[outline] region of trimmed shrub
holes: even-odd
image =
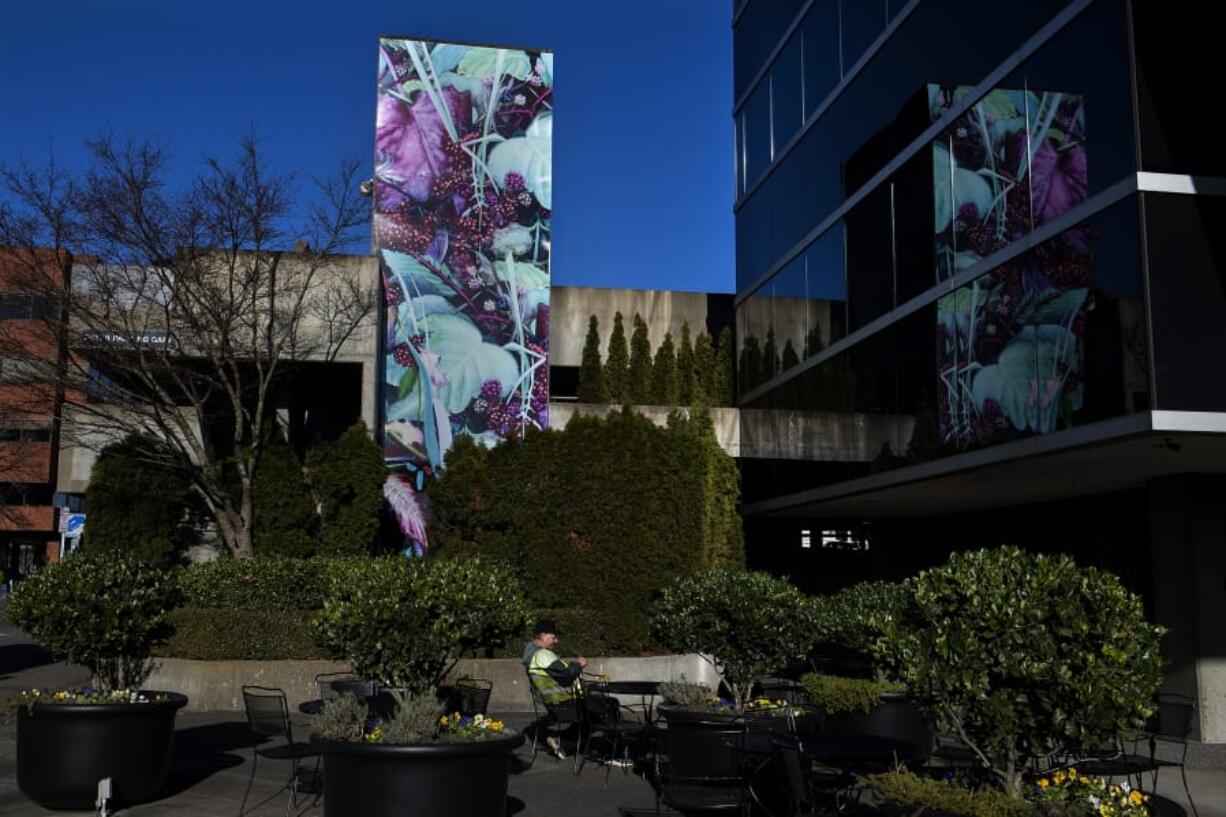
[[[629,401],[629,373],[629,352],[621,312],[616,312],[614,318],[614,324],[609,341],[606,362],[604,366],[604,382],[608,401],[616,403],[625,403]]]
[[[714,390],[711,404],[718,406],[735,406],[735,399],[733,383],[734,369],[734,360],[733,339],[731,329],[726,326],[719,334],[713,380]]]
[[[312,448],[307,455],[307,470],[320,510],[320,534],[318,552],[325,554],[367,554],[378,532],[387,468],[381,447],[374,441],[364,423],[360,421],[347,430],[335,441],[322,443]]]
[[[643,405],[651,403],[652,355],[646,322],[636,313],[634,320],[634,328],[631,336],[629,365],[627,379],[628,402],[637,405]]]
[[[591,611],[591,628],[597,628],[608,653],[636,654],[649,648],[647,609],[655,593],[671,578],[696,569],[743,565],[742,525],[736,512],[740,481],[734,461],[719,448],[705,412],[696,412],[692,420],[677,415],[668,428],[660,428],[641,416],[625,410],[600,417],[575,417],[565,429],[530,433],[487,449],[461,437],[448,455],[446,470],[427,489],[432,509],[429,535],[440,553],[479,553],[496,557],[516,571],[534,608],[583,608]]]
[[[695,375],[689,402],[710,405],[720,405],[717,399],[716,376],[715,370],[716,364],[716,353],[711,337],[704,332],[698,335],[694,344],[694,367]]]
[[[1095,745],[1141,726],[1152,713],[1163,672],[1159,648],[1164,629],[1145,621],[1141,599],[1124,588],[1116,576],[1095,568],[1079,568],[1069,556],[1035,555],[1013,547],[954,554],[946,565],[922,572],[908,586],[910,591],[887,635],[895,671],[914,697],[935,715],[942,727],[956,734],[1001,777],[1009,794],[1019,796],[1023,759],[1069,748]]]
[[[600,352],[600,340],[597,317],[592,314],[589,318],[589,326],[583,349],[578,383],[577,398],[580,403],[605,403],[608,398]]]
[[[210,562],[188,565],[178,572],[178,581],[187,607],[251,611],[291,611],[319,609],[323,603],[323,583],[322,570],[329,560],[317,559],[306,560],[276,555],[264,555],[245,560],[223,557]]]
[[[900,692],[905,689],[902,685],[868,680],[814,673],[809,673],[802,677],[800,682],[813,704],[827,714],[839,714],[859,712],[867,713],[879,703],[882,694]]]
[[[315,643],[314,634],[309,622],[311,610],[262,610],[183,607],[170,612],[168,617],[175,633],[154,651],[157,656],[204,660],[300,660],[326,658],[325,651]]]
[[[883,652],[886,648],[883,642],[885,633],[906,601],[906,584],[877,581],[857,584],[827,596],[813,598],[815,633],[818,649],[831,648],[844,654],[854,655],[874,668],[878,680],[884,680]]]
[[[517,579],[506,569],[477,557],[448,560],[389,558],[337,560],[326,569],[327,586],[323,608],[313,621],[318,641],[336,655],[346,657],[357,674],[414,696],[432,692],[459,658],[477,650],[498,648],[528,627],[530,613]]]
[[[700,573],[677,580],[665,587],[652,615],[652,631],[666,646],[682,651],[709,655],[714,666],[733,693],[738,711],[743,709],[756,679],[775,673],[790,663],[805,656],[812,644],[811,606],[807,598],[788,581],[759,572],[717,570]]]
[[[79,552],[61,562],[40,568],[14,588],[7,606],[8,619],[31,635],[58,658],[88,667],[100,688],[113,689],[137,685],[147,674],[152,647],[172,634],[167,612],[177,601],[176,585],[170,572],[127,554]]]
[[[671,333],[666,333],[664,338],[655,355],[652,371],[651,397],[654,404],[665,406],[675,406],[679,404],[679,389],[677,365],[677,360]]]
[[[904,808],[901,814],[915,815],[932,813],[965,817],[1033,817],[1036,813],[1032,805],[1024,801],[1012,798],[995,789],[969,789],[948,781],[920,777],[905,768],[890,772],[866,776],[861,782],[861,787],[876,790],[887,803]]]
[[[676,358],[678,381],[678,405],[689,405],[695,400],[696,366],[694,347],[688,322],[683,322]]]
[[[302,464],[275,424],[266,435],[253,483],[253,550],[255,554],[306,557],[313,554],[318,544],[319,518],[314,500],[308,486]]]
[[[95,552],[126,552],[153,564],[169,566],[177,562],[182,551],[195,540],[195,529],[191,514],[196,505],[193,487],[183,471],[158,463],[158,443],[133,436],[102,450],[91,472],[85,496],[90,518],[83,549]]]

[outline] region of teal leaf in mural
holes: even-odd
[[[541,54],[537,61],[536,68],[537,73],[541,78],[545,85],[553,87],[553,62],[554,54],[545,52]]]
[[[958,167],[953,170],[951,191],[950,178],[950,158],[948,148],[938,144],[933,146],[935,209],[935,233],[941,233],[949,227],[954,213],[967,204],[973,204],[980,218],[985,217],[990,210],[993,198],[990,185],[979,175],[967,169]]]
[[[552,175],[551,171],[552,131],[552,114],[542,114],[530,126],[523,137],[511,138],[495,146],[489,154],[488,165],[494,178],[500,185],[504,183],[507,173],[514,172],[523,177],[527,189],[536,196],[542,207],[552,210]]]
[[[397,282],[403,282],[405,292],[411,298],[421,295],[450,295],[453,291],[437,273],[412,256],[391,250],[382,249],[384,261]],[[450,271],[440,262],[432,262],[443,275],[450,275]]]
[[[484,342],[480,332],[468,319],[457,315],[430,315],[427,319],[429,350],[439,355],[439,370],[446,378],[446,385],[440,389],[443,404],[448,412],[455,414],[463,411],[480,392],[482,384],[489,380],[497,380],[503,387],[504,396],[519,378],[519,369],[515,357],[499,346]]]
[[[430,54],[430,61],[436,74],[454,71],[470,48],[470,46],[446,43],[439,43],[432,48]]]
[[[457,73],[472,77],[485,78],[493,75],[497,65],[499,50],[503,52],[502,72],[526,81],[532,70],[531,62],[527,54],[520,50],[512,50],[481,47],[470,47],[460,60],[456,68]]]
[[[1085,287],[1066,291],[1036,303],[1029,309],[1019,313],[1017,321],[1027,324],[1052,324],[1066,326],[1071,325],[1074,318],[1084,305],[1088,292]],[[1049,294],[1055,290],[1046,290]]]
[[[1053,430],[1068,373],[1077,367],[1076,337],[1062,326],[1044,325],[1040,326],[1026,326],[1000,354],[996,363],[979,369],[972,385],[972,396],[978,410],[982,412],[988,399],[996,402],[1016,429],[1043,432]]]

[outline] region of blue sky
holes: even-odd
[[[59,163],[73,165],[82,161],[82,140],[106,131],[158,139],[171,147],[176,173],[187,178],[202,155],[225,155],[252,128],[277,169],[325,172],[342,153],[371,161],[378,33],[549,47],[555,51],[556,102],[553,277],[558,284],[731,292],[734,278],[730,15],[727,0],[532,0],[400,0],[199,2],[130,0],[5,3],[0,15],[0,161],[43,162],[51,146]]]

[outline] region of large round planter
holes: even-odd
[[[670,773],[679,777],[700,778],[737,777],[741,771],[741,760],[737,749],[744,726],[744,720],[738,715],[696,711],[661,705],[655,709],[668,723],[665,737]]]
[[[916,748],[911,760],[917,761],[930,757],[933,739],[932,732],[921,711],[905,693],[885,693],[880,696],[881,702],[867,713],[844,713],[826,716],[822,725],[822,731],[840,733],[861,734],[889,738],[904,742]]]
[[[17,779],[20,790],[35,803],[49,809],[94,809],[99,780],[111,778],[113,805],[128,805],[152,799],[163,787],[169,771],[176,712],[187,704],[186,696],[171,692],[141,691],[147,698],[163,698],[142,703],[72,704],[37,703],[18,708],[17,743]]]
[[[450,817],[455,814],[476,817],[505,817],[510,754],[525,741],[522,734],[514,732],[505,737],[479,741],[400,745],[331,741],[312,736],[312,742],[324,757],[324,817],[401,817],[410,813],[416,817]]]

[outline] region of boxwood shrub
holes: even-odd
[[[316,610],[323,606],[323,571],[329,559],[300,559],[277,555],[266,555],[244,560],[227,557],[182,568],[179,577],[185,607],[250,611],[283,611]]]
[[[315,643],[309,622],[312,612],[303,610],[268,610],[258,611],[239,609],[185,607],[174,610],[169,614],[169,620],[176,630],[167,642],[157,648],[155,654],[159,656],[203,660],[252,660],[313,659],[330,657]]]

